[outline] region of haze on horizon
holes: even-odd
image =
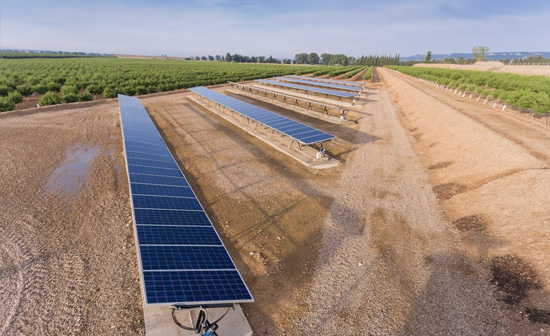
[[[434,53],[469,52],[474,45],[488,45],[492,51],[542,51],[550,45],[550,19],[550,3],[530,0],[518,2],[509,0],[493,1],[452,1],[430,0],[408,1],[403,0],[338,2],[325,0],[290,1],[286,0],[263,2],[252,0],[184,0],[108,0],[86,1],[62,0],[43,1],[39,0],[4,0],[1,4],[1,47],[128,54],[184,56],[223,55],[227,52],[249,55],[271,55],[278,58],[291,57],[300,52],[341,53],[351,56],[399,53],[403,56],[426,53],[429,49]]]

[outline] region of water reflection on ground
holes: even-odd
[[[99,147],[92,147],[81,144],[77,144],[67,149],[65,153],[65,159],[61,165],[49,176],[46,185],[46,190],[49,192],[56,192],[60,190],[68,194],[77,194],[80,186],[86,181],[87,175],[87,169],[91,161],[99,152]]]

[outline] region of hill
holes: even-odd
[[[527,58],[531,56],[537,56],[541,55],[546,58],[550,58],[550,52],[489,52],[486,57],[488,61],[499,60],[507,58],[511,60],[519,58]],[[472,53],[451,53],[449,54],[432,54],[432,60],[442,60],[446,58],[451,57],[457,59],[461,57],[468,59],[474,58]],[[401,57],[401,61],[421,61],[425,60],[425,54],[418,54],[411,56],[405,57]]]

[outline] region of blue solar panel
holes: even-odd
[[[119,95],[119,103],[125,152],[141,271],[144,300],[146,304],[192,306],[203,306],[249,302],[253,302],[253,298],[220,239],[212,224],[140,101],[136,98]]]
[[[189,90],[210,100],[226,107],[244,116],[291,138],[303,144],[308,145],[315,143],[331,140],[334,136],[311,127],[252,105],[203,87],[196,87]],[[287,130],[295,130],[300,128],[301,132],[288,133]],[[311,141],[311,137],[315,137],[316,141]]]
[[[127,158],[147,159],[151,160],[162,161],[172,162],[173,161],[172,157],[168,155],[156,154],[148,154],[137,152],[126,151],[126,154]]]
[[[299,79],[290,78],[286,77],[274,77],[274,79],[287,82],[302,84],[313,86],[317,86],[335,89],[350,91],[357,93],[359,93],[362,89],[359,87],[355,87],[347,85],[335,84],[331,83],[317,82]]]
[[[147,184],[164,185],[179,186],[188,186],[187,181],[182,177],[175,177],[157,176],[153,175],[135,174],[130,173],[130,182],[140,183]]]
[[[162,168],[148,167],[132,165],[128,164],[128,169],[129,173],[134,174],[141,174],[161,176],[170,177],[184,177],[179,169],[166,169]]]
[[[325,79],[314,77],[303,76],[293,75],[289,75],[286,77],[290,77],[294,78],[307,80],[312,81],[340,84],[345,85],[362,87],[363,85],[362,83],[358,83],[356,82],[339,80]]]
[[[187,187],[178,186],[158,185],[147,184],[131,183],[131,190],[132,194],[139,195],[158,195],[162,196],[185,197],[195,197],[194,193],[192,192],[191,188]]]
[[[156,271],[144,272],[144,278],[146,298],[147,302],[167,302],[174,300],[177,302],[186,302],[190,305],[201,305],[204,301],[209,302],[230,303],[235,302],[235,298],[250,297],[248,289],[242,280],[237,270],[230,270],[208,271],[202,270],[200,271],[178,271],[164,272]]]
[[[162,161],[143,159],[137,158],[127,157],[127,161],[129,165],[135,165],[149,167],[165,168],[170,169],[179,169],[179,167],[172,161]]]
[[[353,98],[358,94],[354,93],[343,92],[318,88],[307,86],[288,83],[281,82],[277,81],[263,79],[254,80],[257,82],[286,88],[290,88],[300,90],[317,93],[344,98]]]
[[[232,261],[223,246],[209,246],[179,245],[148,245],[140,244],[140,248],[142,259],[142,264],[144,271],[153,270],[197,270],[202,269],[207,270],[234,269]]]
[[[189,210],[191,211],[152,209],[134,209],[134,216],[136,224],[141,225],[160,225],[183,226],[207,226],[211,227],[212,225],[206,215],[203,211],[197,211]]]
[[[138,225],[137,228],[138,239],[140,244],[147,245],[169,244],[173,245],[180,244],[186,244],[190,245],[195,244],[198,242],[205,245],[223,245],[213,228],[209,226],[164,226]]]

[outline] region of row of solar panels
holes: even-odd
[[[339,106],[326,104],[318,101],[312,100],[307,99],[296,96],[291,95],[287,95],[279,92],[260,88],[255,86],[250,86],[245,84],[230,82],[228,82],[232,85],[236,86],[245,90],[246,92],[246,89],[250,90],[254,90],[257,92],[261,92],[267,94],[277,95],[282,97],[318,105],[330,109],[338,109],[344,111],[348,111],[348,109]]]
[[[329,96],[333,96],[341,98],[352,98],[356,97],[359,93],[344,92],[313,87],[309,86],[293,84],[289,83],[264,79],[259,79],[255,81],[260,83],[278,87],[295,89],[296,90],[300,90],[308,92],[315,93],[323,94]]]
[[[274,79],[281,81],[300,84],[325,88],[341,90],[354,92],[354,93],[358,94],[362,91],[362,87],[357,87],[338,84],[318,82],[300,79],[296,79],[287,77],[274,77]]]
[[[352,86],[356,86],[361,87],[364,85],[361,83],[356,83],[358,82],[340,80],[326,79],[321,78],[304,76],[293,75],[289,75],[286,77],[289,77],[306,80],[310,81],[331,83]]]
[[[149,305],[211,306],[247,302],[252,302],[253,298],[211,222],[139,99],[126,96],[118,95],[128,176],[129,180],[139,260],[141,271],[144,302]]]
[[[227,108],[251,120],[261,124],[293,139],[304,145],[309,145],[331,140],[334,136],[277,114],[222,94],[204,87],[196,87],[189,90],[209,100]]]
[[[139,99],[119,94],[119,102],[127,169],[129,181],[144,299],[145,304],[191,306],[213,306],[254,301],[250,293],[215,229]],[[291,138],[305,145],[331,140],[334,136],[287,118],[202,87],[189,89],[210,100]]]

